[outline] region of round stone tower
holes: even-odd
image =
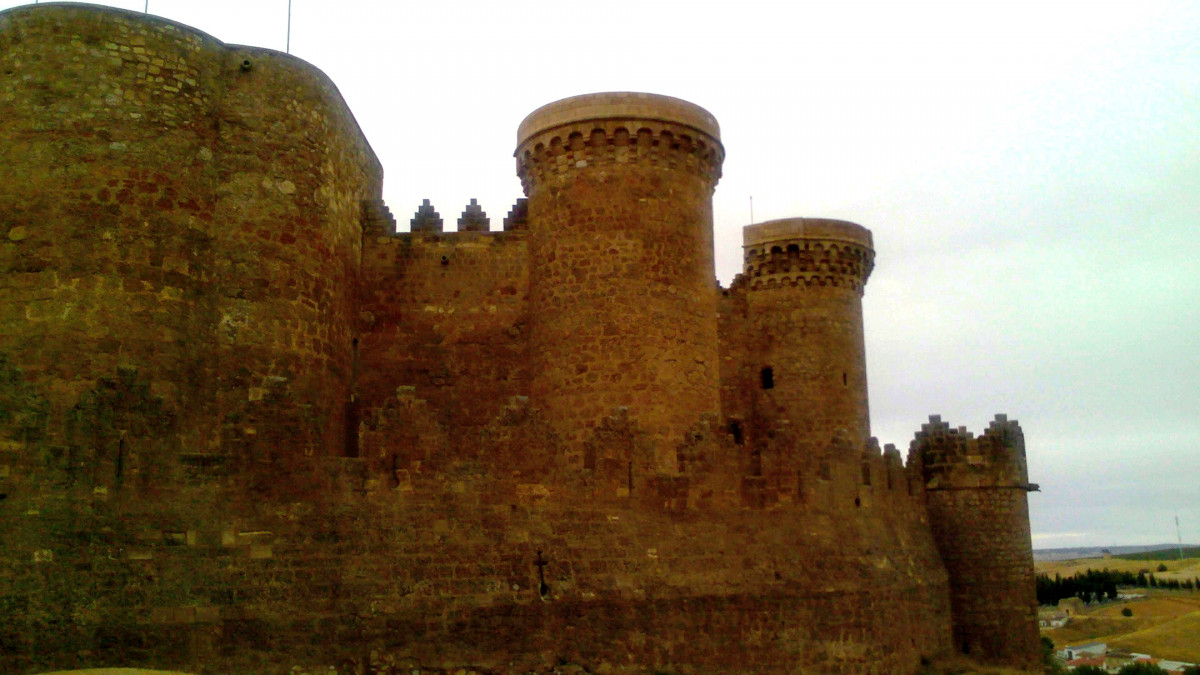
[[[798,218],[770,221],[743,228],[749,331],[749,381],[753,382],[749,432],[760,436],[784,429],[791,434],[802,457],[824,450],[840,429],[846,431],[856,454],[870,435],[862,305],[863,288],[873,268],[874,255],[871,232],[855,223],[826,219]]]
[[[270,50],[228,46],[195,29],[139,13],[87,5],[29,5],[0,13],[0,71],[18,74],[0,78],[0,265],[0,352],[49,396],[56,420],[104,378],[132,370],[178,419],[178,445],[192,452],[283,456],[340,450],[342,406],[349,394],[362,200],[380,194],[380,167],[335,86],[320,71],[299,59]],[[50,428],[57,443],[62,429]]]
[[[686,429],[704,414],[719,412],[717,336],[711,199],[724,156],[716,120],[704,109],[676,98],[638,93],[599,93],[563,99],[538,109],[521,122],[518,133],[517,170],[529,201],[531,398],[557,426],[570,452],[598,421],[620,406],[654,440],[654,471],[664,474],[678,471],[673,449]]]
[[[1037,605],[1027,493],[1039,487],[1029,483],[1023,434],[1017,422],[998,414],[983,435],[975,439],[965,428],[953,428],[935,415],[918,432],[910,447],[910,466],[917,466],[925,483],[924,492],[933,536],[949,574],[954,646],[980,662],[1032,670],[1039,668],[1041,657],[1037,617]]]

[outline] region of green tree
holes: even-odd
[[[1045,675],[1059,675],[1066,672],[1065,668],[1055,654],[1055,646],[1052,640],[1048,637],[1042,635],[1041,640],[1044,670]]]
[[[1200,675],[1200,666],[1186,666],[1183,671],[1183,675]]]
[[[1132,617],[1133,613],[1131,609],[1127,607],[1123,608],[1121,612],[1122,616],[1127,617]]]
[[[1165,572],[1169,570],[1165,564],[1166,563],[1160,563],[1158,566],[1156,571],[1161,572]]]

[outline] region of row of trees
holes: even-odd
[[[1118,597],[1117,586],[1196,591],[1200,589],[1200,579],[1189,579],[1182,581],[1175,579],[1157,579],[1153,573],[1143,570],[1137,573],[1110,571],[1107,568],[1099,571],[1090,569],[1070,577],[1064,578],[1057,574],[1052,578],[1045,574],[1041,574],[1035,579],[1038,604],[1057,605],[1060,599],[1076,597],[1086,603],[1105,600],[1114,600]]]

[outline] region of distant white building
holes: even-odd
[[[1075,646],[1069,646],[1057,651],[1057,656],[1065,661],[1072,661],[1079,658],[1102,657],[1107,654],[1107,644],[1100,642],[1094,642]]]

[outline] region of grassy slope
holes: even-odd
[[[1106,642],[1110,646],[1153,655],[1157,657],[1200,663],[1200,593],[1160,591],[1150,590],[1146,599],[1128,602],[1106,604],[1097,608],[1085,608],[1084,612],[1062,628],[1043,630],[1043,634],[1051,638],[1058,647],[1092,641]],[[1127,608],[1133,611],[1133,617],[1122,617],[1121,610]]]

